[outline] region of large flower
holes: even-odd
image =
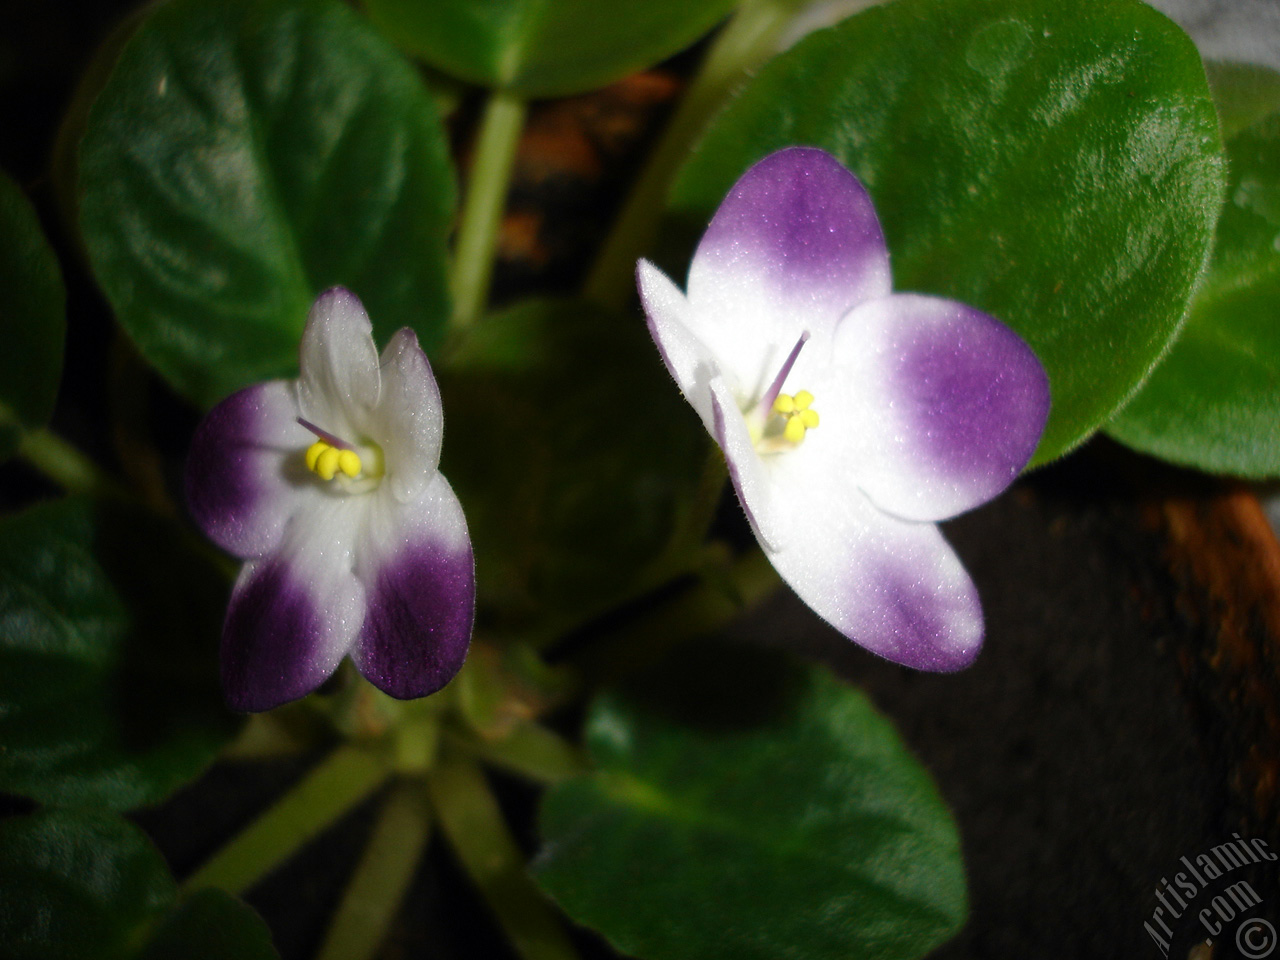
[[[187,497],[192,516],[216,544],[246,561],[233,590],[222,638],[222,679],[228,702],[238,710],[262,711],[314,691],[348,653],[367,680],[397,699],[425,696],[443,687],[461,667],[470,640],[475,598],[473,556],[461,505],[438,468],[443,430],[440,395],[426,357],[409,328],[395,333],[379,359],[367,314],[353,293],[336,287],[320,295],[309,313],[300,348],[300,379],[262,383],[236,393],[213,409],[197,430],[187,464]]]
[[[724,453],[734,487],[758,539],[782,577],[810,607],[844,635],[888,659],[920,669],[950,671],[969,665],[982,643],[982,614],[974,585],[935,524],[1001,493],[1026,464],[1043,430],[1050,402],[1046,374],[1027,344],[999,321],[959,302],[913,294],[892,294],[888,253],[871,201],[859,181],[827,152],[796,146],[770,155],[745,172],[720,207],[694,253],[686,295],[650,263],[640,261],[637,276],[650,331],[670,372]]]

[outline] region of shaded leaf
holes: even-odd
[[[589,0],[365,0],[371,17],[392,39],[438,69],[478,84],[507,88],[529,97],[559,96],[598,88],[662,61],[704,35],[735,6],[733,0],[702,0],[694,5],[676,0],[629,0],[607,4]]]
[[[1280,475],[1280,74],[1272,73],[1269,81],[1216,88],[1227,116],[1239,116],[1267,99],[1259,94],[1269,90],[1273,113],[1239,131],[1227,141],[1230,177],[1209,270],[1198,288],[1183,333],[1140,392],[1108,426],[1108,432],[1131,447],[1171,461],[1210,471],[1260,478]]]
[[[430,97],[412,68],[355,13],[337,0],[175,0],[158,8],[131,37],[91,112],[80,154],[81,223],[94,272],[121,322],[145,356],[181,393],[206,406],[247,383],[292,373],[307,308],[320,290],[339,283],[351,287],[368,307],[380,342],[403,325],[415,328],[427,350],[440,342],[448,314],[444,250],[455,196],[445,133]]]
[[[122,507],[71,500],[43,504],[0,521],[0,744],[0,789],[52,804],[126,809],[155,802],[198,773],[234,732],[235,720],[222,704],[217,682],[216,650],[225,598],[225,582],[210,563],[190,552],[169,526],[154,517]]]
[[[0,820],[0,943],[8,960],[110,960],[130,956],[139,938],[166,910],[177,892],[163,860],[142,831],[115,815],[82,811],[50,811],[28,816]]]
[[[0,352],[0,456],[7,456],[16,448],[19,428],[44,426],[52,413],[60,378],[65,334],[65,290],[58,261],[44,236],[37,215],[19,187],[7,176],[0,172],[0,234],[5,240],[0,246],[0,334],[5,346]]]
[[[476,554],[482,614],[512,623],[558,611],[597,607],[628,587],[665,546],[695,486],[708,443],[704,430],[672,385],[642,323],[620,318],[583,303],[528,302],[477,324],[449,365],[439,370],[449,432],[441,468],[459,494],[465,508]]]
[[[572,918],[601,932],[622,952],[655,960],[773,959],[917,958],[959,930],[967,908],[957,830],[933,783],[866,698],[818,669],[798,676],[774,655],[717,644],[680,655],[676,664],[650,680],[643,691],[597,698],[588,715],[587,742],[599,768],[593,774],[554,786],[545,797],[541,818],[544,845],[534,873]]]

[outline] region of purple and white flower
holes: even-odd
[[[305,695],[325,681],[347,654],[370,683],[401,700],[439,691],[460,668],[468,650],[475,605],[474,561],[465,519],[458,499],[438,469],[443,431],[441,399],[430,366],[411,329],[396,332],[379,358],[367,314],[354,293],[336,287],[320,295],[310,310],[300,346],[300,379],[264,382],[235,393],[212,410],[197,430],[186,467],[187,500],[194,519],[217,545],[246,561],[234,587],[223,630],[221,657],[224,691],[232,708],[259,712]]]
[[[1027,344],[1001,322],[967,305],[937,297],[892,293],[888,253],[871,200],[858,179],[822,149],[792,147],[770,155],[747,171],[724,200],[701,240],[690,267],[686,295],[646,260],[638,264],[638,283],[651,334],[678,385],[724,453],[734,487],[753,530],[780,575],[812,609],[850,639],[895,662],[925,670],[952,671],[969,665],[980,648],[984,628],[976,588],[935,523],[983,503],[1005,490],[1032,456],[1048,416],[1049,388],[1043,368]]]

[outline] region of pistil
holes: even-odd
[[[760,402],[760,410],[767,412],[772,410],[784,384],[802,349],[810,338],[810,334],[806,329],[802,334],[784,362],[781,369]]]

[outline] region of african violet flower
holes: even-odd
[[[473,554],[461,505],[438,468],[443,430],[441,399],[429,364],[411,329],[395,333],[379,359],[366,310],[352,292],[336,287],[320,295],[310,311],[300,346],[300,379],[269,381],[237,392],[213,409],[196,432],[187,466],[187,497],[192,516],[216,544],[246,561],[233,590],[222,638],[222,678],[228,701],[237,710],[264,710],[314,691],[348,653],[367,680],[398,699],[426,696],[444,686],[461,667],[469,644],[475,598]]]
[[[935,524],[1001,493],[1027,462],[1045,425],[1049,403],[1047,378],[1033,352],[1014,332],[987,314],[957,302],[914,294],[892,294],[887,248],[870,199],[858,180],[825,151],[796,147],[773,153],[747,171],[723,202],[697,247],[689,272],[687,297],[648,261],[638,263],[638,281],[650,331],[671,374],[724,453],[734,487],[753,530],[779,574],[811,608],[850,639],[891,660],[921,669],[945,671],[963,668],[974,659],[982,641],[982,616],[974,585]]]

